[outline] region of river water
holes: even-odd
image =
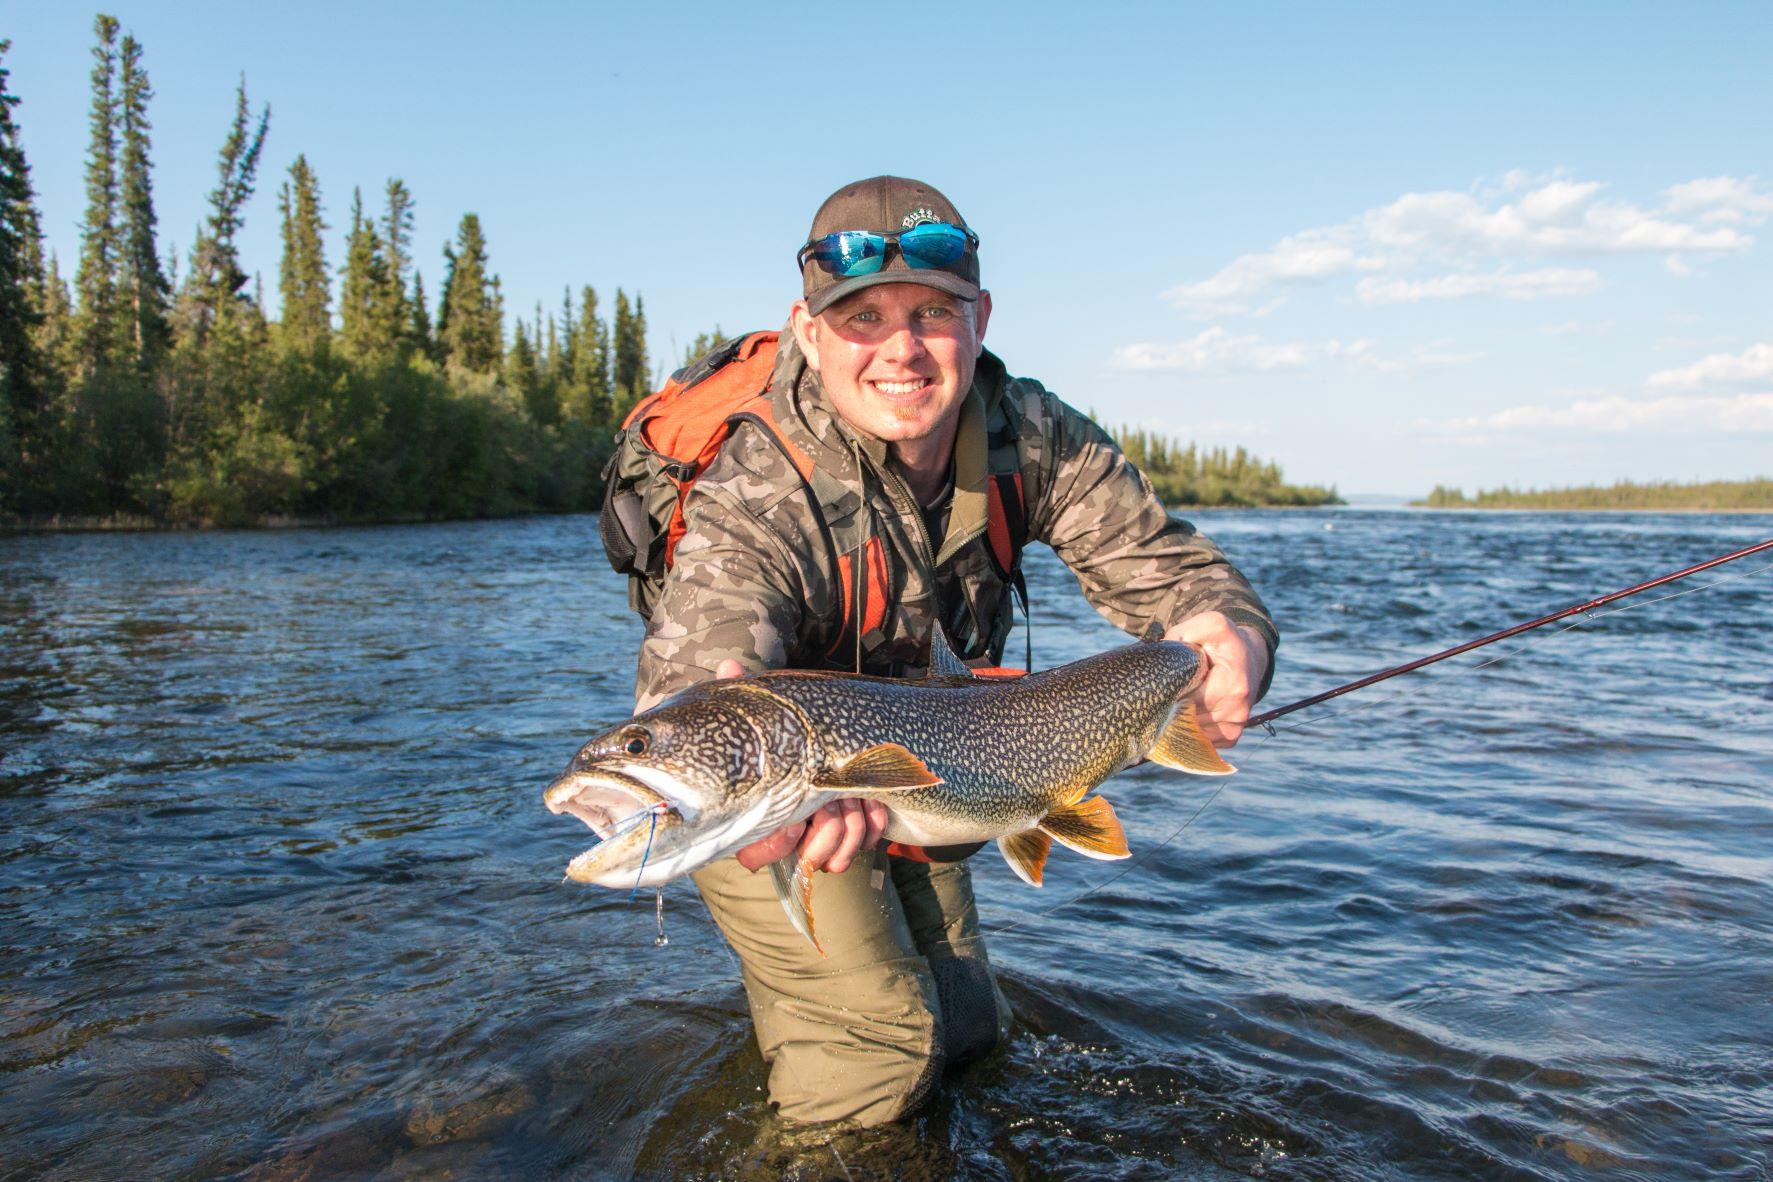
[[[783,1130],[768,1114],[736,968],[687,882],[664,889],[666,946],[655,946],[653,899],[560,882],[588,833],[540,807],[539,791],[591,731],[627,715],[638,627],[584,517],[359,530],[0,538],[0,1178],[625,1178],[1769,1178],[1773,1155],[1773,570],[1592,621],[1477,670],[1496,647],[1339,701],[1334,717],[1240,745],[1237,777],[1193,780],[1147,765],[1107,784],[1140,863],[1086,900],[1051,909],[1123,869],[1054,851],[1043,892],[1024,887],[989,850],[975,864],[992,949],[1019,1026],[993,1058],[950,1077],[919,1119],[894,1129],[829,1137]],[[1285,636],[1270,705],[1772,535],[1769,516],[1500,514],[1317,510],[1198,514],[1266,596]],[[1036,664],[1056,664],[1120,642],[1049,553],[1031,554]]]

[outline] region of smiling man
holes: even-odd
[[[1214,545],[1165,512],[1148,483],[1095,424],[1029,379],[1013,378],[981,344],[993,308],[979,281],[979,239],[944,195],[918,181],[880,176],[845,187],[822,204],[800,256],[804,298],[794,303],[767,392],[773,427],[742,420],[683,501],[684,531],[650,617],[639,663],[638,710],[698,681],[774,668],[842,668],[891,677],[920,675],[928,663],[930,630],[941,625],[957,653],[975,664],[999,664],[1012,626],[1023,542],[1043,541],[1074,571],[1089,602],[1131,635],[1189,640],[1204,648],[1212,667],[1197,700],[1209,735],[1229,747],[1267,684],[1277,634],[1259,599]],[[787,1119],[881,1124],[912,1111],[947,1067],[981,1055],[1001,1039],[1010,1015],[990,972],[963,850],[876,849],[886,818],[880,803],[843,800],[694,875],[699,889],[740,961],[773,1101]],[[823,957],[793,930],[761,865],[790,854],[825,870],[814,887]]]

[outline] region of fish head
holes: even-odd
[[[780,700],[737,679],[695,687],[591,740],[580,749],[563,774],[544,791],[544,803],[553,813],[577,816],[595,831],[600,841],[571,861],[566,876],[575,881],[620,888],[654,886],[697,869],[792,822],[809,795],[807,770],[812,739],[800,714]]]

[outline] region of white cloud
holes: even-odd
[[[1255,335],[1234,336],[1221,327],[1216,326],[1205,330],[1189,340],[1173,344],[1142,343],[1116,349],[1113,362],[1116,368],[1139,371],[1173,371],[1190,373],[1263,372],[1300,367],[1312,360],[1320,351],[1317,347],[1303,344],[1267,344]]]
[[[1440,420],[1420,420],[1414,425],[1418,430],[1439,435],[1490,435],[1509,432],[1558,430],[1582,432],[1685,434],[1773,432],[1773,392],[1724,396],[1674,395],[1646,400],[1611,395],[1579,400],[1564,406],[1522,405],[1486,415]]]
[[[1691,388],[1722,383],[1757,382],[1773,378],[1773,344],[1754,344],[1740,354],[1719,353],[1710,355],[1688,366],[1660,371],[1647,378],[1651,387]]]
[[[1376,261],[1360,259],[1346,240],[1347,234],[1333,229],[1309,231],[1282,240],[1267,251],[1242,255],[1213,276],[1200,282],[1181,284],[1165,292],[1163,297],[1184,311],[1205,318],[1221,313],[1249,313],[1252,298],[1281,284],[1323,279],[1358,269],[1370,269],[1378,265]]]
[[[1686,256],[1742,252],[1756,241],[1747,230],[1773,216],[1773,194],[1753,178],[1713,177],[1669,187],[1662,207],[1653,209],[1605,196],[1601,182],[1556,178],[1533,181],[1518,170],[1504,177],[1500,188],[1465,192],[1446,190],[1411,192],[1342,223],[1308,229],[1282,239],[1269,249],[1240,255],[1213,275],[1169,288],[1163,296],[1187,314],[1201,319],[1268,310],[1287,287],[1368,272],[1361,284],[1366,302],[1493,295],[1511,296],[1588,294],[1600,284],[1595,271],[1561,268],[1513,271],[1510,262],[1561,256],[1601,256],[1650,253],[1666,255],[1669,270],[1683,275],[1692,269]],[[1534,288],[1526,276],[1584,275],[1585,281]],[[1473,276],[1489,260],[1504,260],[1495,277]],[[1424,277],[1423,270],[1446,273]]]
[[[1116,349],[1111,363],[1115,369],[1143,372],[1172,372],[1198,374],[1260,373],[1299,369],[1324,360],[1338,360],[1362,371],[1387,374],[1415,372],[1467,364],[1483,354],[1453,352],[1450,339],[1417,346],[1401,357],[1381,357],[1373,340],[1271,343],[1254,334],[1236,335],[1217,325],[1187,340],[1175,343],[1137,343]]]
[[[1722,176],[1700,179],[1673,186],[1667,190],[1667,207],[1672,213],[1685,214],[1697,213],[1703,222],[1729,224],[1760,224],[1773,214],[1773,193],[1758,190],[1754,180]]]
[[[1544,268],[1530,271],[1512,272],[1504,269],[1488,274],[1447,274],[1416,280],[1371,276],[1361,280],[1354,289],[1360,301],[1367,304],[1411,303],[1489,294],[1519,300],[1589,294],[1600,286],[1600,275],[1591,269]]]

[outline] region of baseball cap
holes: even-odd
[[[809,244],[839,231],[865,231],[885,235],[900,234],[922,224],[941,223],[968,229],[963,218],[943,194],[928,184],[902,177],[880,176],[849,184],[828,197],[816,213],[807,240]],[[941,290],[962,299],[976,300],[980,291],[977,250],[970,246],[952,266],[933,268],[911,268],[899,250],[889,250],[887,263],[877,272],[848,278],[828,273],[809,257],[802,265],[803,290],[810,312],[816,316],[839,299],[866,287],[888,283],[916,283]]]

